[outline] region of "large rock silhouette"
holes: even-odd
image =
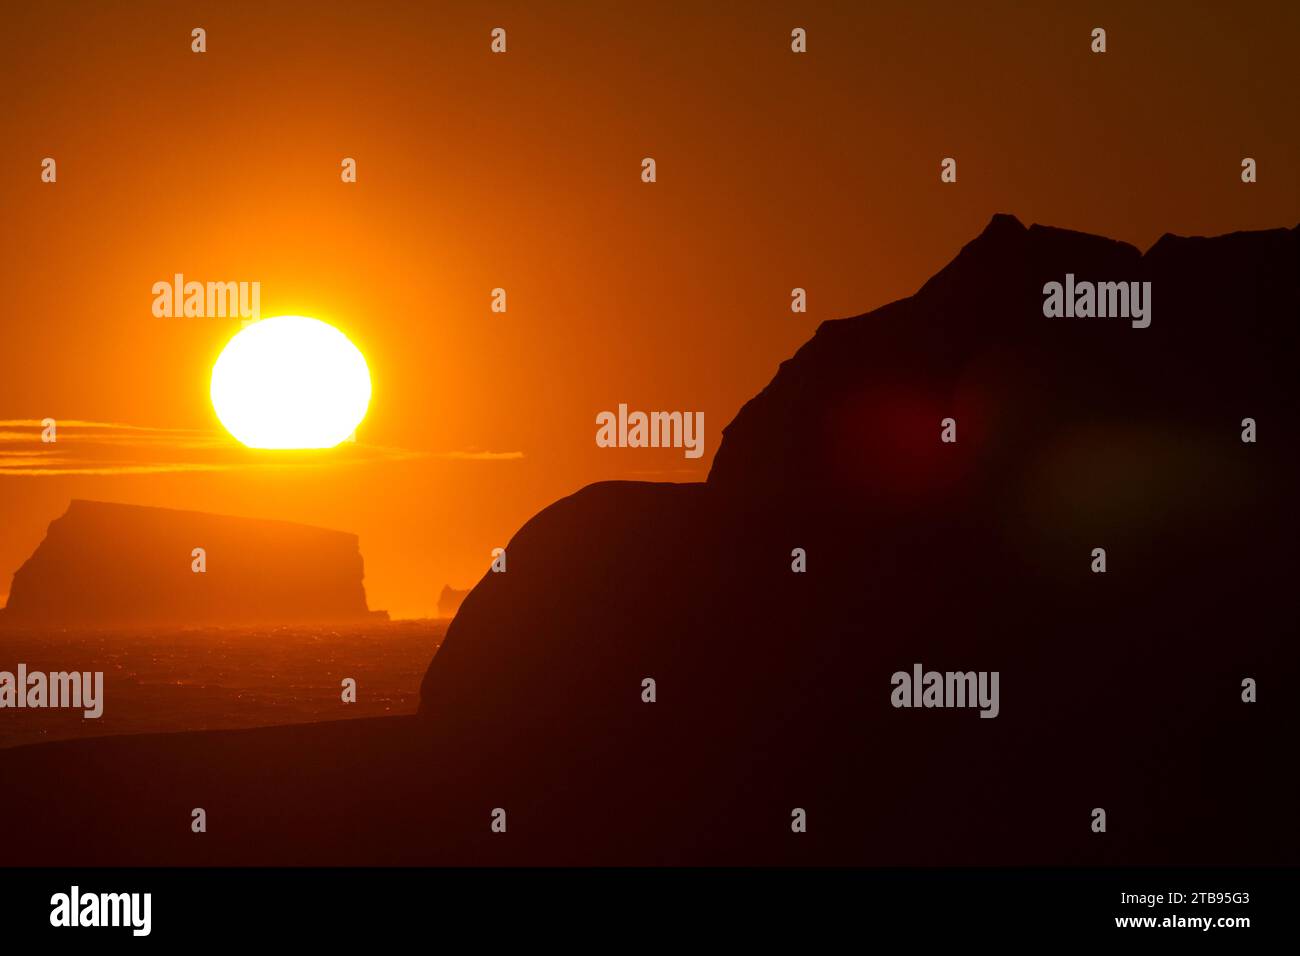
[[[29,559],[16,572],[0,623],[31,625],[120,626],[342,621],[370,618],[363,585],[363,564],[356,535],[293,523],[106,502],[73,500],[65,514],[51,523],[47,535]],[[203,548],[206,570],[197,574],[192,568],[195,548]]]
[[[1144,255],[1122,242],[998,217],[915,295],[860,317],[826,322],[727,428],[706,485],[606,483],[589,487],[539,513],[508,543],[509,572],[486,575],[464,603],[423,682],[421,713],[440,736],[473,743],[483,762],[505,767],[565,832],[590,832],[594,805],[619,818],[601,837],[615,840],[640,825],[643,851],[713,861],[936,862],[1137,858],[1196,833],[1202,859],[1268,857],[1275,849],[1243,850],[1244,832],[1274,825],[1285,746],[1280,700],[1248,705],[1239,696],[1245,677],[1282,690],[1297,671],[1295,642],[1285,634],[1296,523],[1295,386],[1300,249],[1295,228],[1195,240],[1166,236]],[[1002,715],[990,720],[964,710],[893,709],[891,675],[920,663],[928,669],[1001,672]],[[1136,329],[1126,318],[1045,318],[1043,286],[1070,273],[1082,281],[1152,281],[1152,325]],[[1230,754],[1256,778],[1248,792],[1205,765],[1204,753]],[[1101,838],[1089,829],[1094,807],[1126,822]],[[796,806],[818,822],[793,841],[788,823]],[[955,418],[958,442],[940,442],[941,420]],[[1243,418],[1256,420],[1260,441],[1242,442]],[[1092,573],[1094,547],[1108,552],[1107,573]],[[656,703],[642,702],[643,679],[656,681]],[[792,572],[794,549],[807,553],[807,573]]]

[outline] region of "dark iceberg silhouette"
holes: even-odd
[[[438,617],[450,618],[455,616],[464,600],[469,593],[468,589],[462,590],[454,589],[449,585],[445,585],[440,594],[437,605],[437,613]]]
[[[363,582],[363,563],[356,535],[282,521],[255,519],[108,502],[73,500],[65,514],[51,522],[45,539],[16,573],[0,623],[30,626],[52,625],[96,627],[338,621],[369,619]],[[195,548],[203,549],[204,572],[194,572]]]
[[[1297,863],[1292,760],[1297,652],[1291,599],[1295,540],[1297,316],[1300,312],[1300,231],[1286,228],[1205,239],[1164,237],[1144,255],[1124,243],[999,217],[914,296],[855,318],[826,322],[729,425],[706,484],[605,482],[544,508],[508,542],[509,572],[486,574],[463,603],[425,677],[420,717],[48,745],[6,753],[5,816],[27,823],[6,845],[21,860],[133,863],[595,863],[1058,864]],[[1094,281],[1152,281],[1152,326],[1138,330],[1122,319],[1045,319],[1042,286],[1069,273]],[[890,674],[919,664],[940,670],[999,671],[1002,701],[995,720],[968,709],[894,709]],[[89,768],[77,791],[96,793],[96,812],[53,785],[63,767]],[[210,833],[189,837],[191,806],[208,808]],[[491,834],[488,819],[495,807],[509,811],[508,834]],[[940,420],[956,419],[957,443],[940,443]],[[1242,419],[1257,421],[1258,442],[1242,443]],[[1107,573],[1091,572],[1095,547],[1107,549]],[[1258,682],[1258,703],[1242,702],[1243,679]],[[807,833],[791,832],[793,809],[807,811]],[[1093,808],[1107,810],[1107,832],[1091,831]],[[807,573],[791,573],[793,549],[807,553]],[[643,702],[644,679],[655,680],[656,702]]]

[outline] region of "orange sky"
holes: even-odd
[[[190,459],[176,438],[198,439],[220,471],[0,476],[0,591],[72,496],[297,520],[360,534],[371,606],[403,615],[431,613],[442,585],[470,586],[517,527],[551,500],[605,478],[703,480],[725,424],[823,319],[860,313],[911,293],[997,212],[1150,245],[1164,232],[1211,234],[1300,222],[1300,66],[1293,56],[1300,6],[1204,4],[838,3],[625,4],[166,3],[9,5],[0,32],[0,181],[3,191],[0,420],[75,419],[171,429],[142,444],[120,430],[114,460],[151,464]],[[238,320],[153,318],[151,285],[178,272],[194,279],[260,281],[263,315],[307,314],[338,325],[368,356],[375,392],[357,447],[305,456],[232,450],[208,403],[209,369]],[[705,456],[687,460],[679,450],[597,449],[595,414],[625,402],[635,409],[704,411]],[[0,425],[3,456],[49,455],[35,427]],[[61,433],[58,455],[87,462],[86,431]],[[808,315],[788,311],[792,287],[808,289]],[[1258,159],[1259,183],[1240,183],[1241,157]],[[489,30],[507,28],[508,53],[489,53]],[[939,160],[957,158],[958,183],[940,184]],[[1108,53],[1088,51],[1093,26],[1108,29]],[[808,30],[808,54],[790,53],[792,27]],[[208,30],[208,53],[189,52],[192,27]],[[489,312],[491,288],[507,289],[509,312]],[[339,162],[355,156],[359,182],[340,183]],[[639,181],[643,156],[657,159],[658,183]],[[44,156],[58,160],[58,183],[39,181]]]

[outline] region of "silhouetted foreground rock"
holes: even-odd
[[[65,514],[51,523],[46,537],[15,575],[0,624],[97,626],[344,621],[370,618],[363,583],[363,564],[356,535],[281,521],[254,519],[125,504],[73,500]]]
[[[1300,835],[1285,823],[1298,653],[1287,622],[1293,615],[1300,244],[1297,229],[1159,241],[1145,256],[1124,243],[999,217],[914,296],[856,318],[826,322],[728,427],[706,485],[611,483],[592,486],[536,515],[508,545],[508,573],[487,573],[463,605],[423,682],[421,713],[443,733],[493,755],[576,841],[600,819],[649,830],[646,843],[704,860],[807,859],[841,862],[1300,860]],[[891,675],[919,664],[941,671],[1000,672],[1001,708],[994,720],[969,709],[894,708]],[[1080,282],[1146,282],[1147,328],[1135,317],[1046,317],[1045,285]],[[1242,702],[1243,679],[1271,688],[1269,700]],[[807,810],[808,833],[791,833],[793,809]],[[1107,810],[1108,832],[1091,832],[1093,808]],[[657,702],[642,702],[643,679],[655,679]],[[1095,547],[1106,549],[1107,572],[1093,573]],[[1258,441],[1242,442],[1244,418],[1256,422]],[[807,572],[792,572],[795,548],[806,554]],[[958,441],[940,441],[949,417]],[[555,778],[564,792],[540,793]]]
[[[0,754],[11,784],[0,797],[26,826],[5,844],[21,860],[120,862],[727,863],[937,864],[1298,862],[1300,833],[1291,823],[1297,651],[1292,620],[1297,468],[1295,375],[1300,253],[1294,228],[1205,239],[1164,238],[1145,255],[1122,243],[998,218],[914,296],[861,317],[825,323],[727,429],[707,484],[597,483],[541,511],[507,544],[508,572],[487,574],[464,602],[424,680],[419,719],[58,744]],[[1149,328],[1121,318],[1046,318],[1042,286],[1069,275],[1090,281],[1151,281]],[[999,672],[999,715],[985,720],[976,709],[893,707],[893,673],[925,670]],[[189,807],[209,806],[209,833],[189,835]],[[77,793],[54,786],[66,768],[78,768]],[[507,833],[489,831],[494,808],[508,811]],[[940,442],[942,419],[955,419],[957,442]],[[1243,679],[1257,681],[1258,703],[1242,702]],[[1243,418],[1257,422],[1258,442],[1242,442]],[[1094,808],[1107,811],[1107,832],[1092,832]],[[791,832],[795,808],[806,811],[807,833]],[[1106,549],[1106,573],[1094,573],[1096,547]],[[806,572],[792,572],[795,548],[806,554]]]

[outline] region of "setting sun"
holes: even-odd
[[[248,447],[263,449],[300,449],[333,447],[348,437],[365,417],[371,394],[370,372],[362,354],[342,332],[324,322],[304,316],[280,316],[254,322],[229,340],[213,368],[209,393],[218,419],[235,438]]]

